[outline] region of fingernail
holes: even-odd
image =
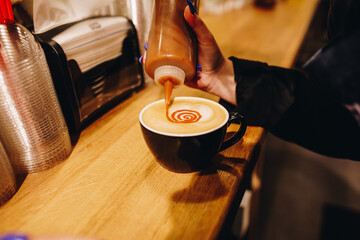
[[[143,57],[145,56],[141,56],[139,59],[139,63],[143,63]]]
[[[10,235],[5,235],[0,237],[0,240],[26,240],[30,239],[25,235],[21,234],[8,234]]]
[[[147,41],[144,46],[144,49],[147,50],[148,45]]]
[[[193,3],[192,4],[191,0],[187,0],[187,4],[189,5],[190,11],[192,14],[195,14],[195,9]]]
[[[199,75],[201,74],[201,71],[198,71],[196,72],[198,76]]]
[[[196,67],[197,69],[201,69],[203,67],[199,64],[197,64]]]

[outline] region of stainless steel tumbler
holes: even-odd
[[[68,157],[71,152],[72,148],[68,130],[59,104],[45,57],[42,49],[31,33],[24,27],[15,23],[7,16],[0,16],[0,112],[0,138],[16,173],[21,172],[31,173],[47,169]],[[7,14],[12,15],[12,12]]]

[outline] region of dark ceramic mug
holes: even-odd
[[[243,117],[239,114],[235,112],[230,113],[220,104],[211,100],[195,97],[175,97],[170,105],[168,117],[166,117],[165,104],[164,100],[159,100],[148,105],[140,112],[139,119],[143,135],[147,145],[153,154],[156,160],[165,168],[171,171],[184,173],[202,170],[207,168],[212,164],[212,160],[217,153],[228,148],[233,145],[241,139],[245,133],[247,126]],[[232,123],[241,123],[239,129],[228,139],[224,141],[228,126]],[[187,122],[193,118],[199,118],[196,122],[192,123]],[[180,119],[177,123],[170,122],[177,117]],[[185,111],[182,116],[181,111]]]

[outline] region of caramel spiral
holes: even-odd
[[[200,113],[196,111],[187,109],[183,109],[175,111],[170,115],[172,116],[168,116],[169,121],[176,123],[193,123],[199,121],[201,117],[202,117]]]

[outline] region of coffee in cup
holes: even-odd
[[[159,163],[168,170],[175,172],[192,172],[204,169],[211,165],[213,157],[219,152],[231,146],[241,139],[246,130],[246,124],[244,118],[240,115],[236,113],[229,113],[225,108],[215,101],[196,97],[176,97],[171,102],[167,114],[164,100],[159,100],[148,105],[140,112],[139,119],[144,138],[149,148]],[[242,124],[233,136],[225,141],[224,140],[227,129],[231,122],[238,122]]]

